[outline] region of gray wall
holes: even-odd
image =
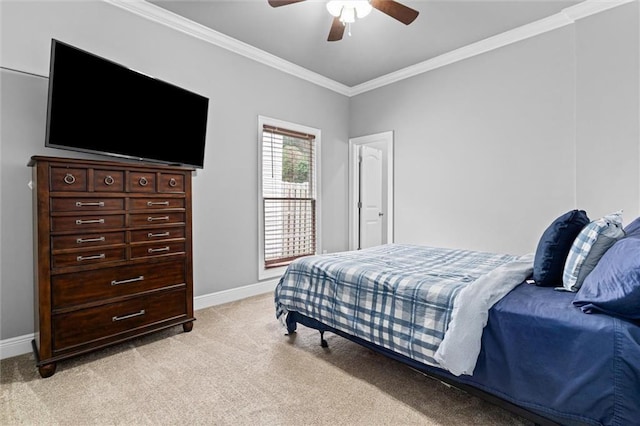
[[[395,241],[521,254],[534,251],[541,233],[554,218],[572,208],[583,208],[593,219],[623,208],[626,224],[639,215],[639,76],[638,1],[580,20],[574,24],[354,97],[350,105],[350,137],[393,130],[395,139]]]
[[[348,98],[341,95],[101,2],[2,2],[1,27],[1,67],[48,76],[50,39],[56,38],[209,97],[210,107],[205,166],[194,175],[194,290],[197,297],[258,282],[258,252],[257,165],[258,147],[257,117],[263,115],[321,129],[322,248],[332,252],[348,248],[347,216]],[[1,223],[0,340],[33,333],[33,294],[31,210],[30,173],[27,163],[31,155],[81,156],[68,151],[44,148],[47,78],[1,69],[1,166],[0,177]]]
[[[639,63],[640,40],[639,3],[635,2],[580,20],[576,30],[576,85],[577,197],[578,205],[590,212],[602,215],[620,208],[624,209],[627,223],[637,215],[638,199],[640,188],[640,175],[638,163],[640,157],[639,134],[640,70]]]

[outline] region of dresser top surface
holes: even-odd
[[[184,166],[137,162],[132,161],[95,160],[72,158],[45,156],[36,155],[31,157],[31,158],[27,165],[32,167],[39,163],[65,164],[66,165],[72,164],[80,166],[97,167],[126,168],[124,169],[140,169],[149,170],[147,169],[174,171],[183,171],[192,172],[196,170],[191,167]]]

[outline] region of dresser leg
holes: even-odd
[[[48,364],[45,364],[41,366],[38,367],[39,373],[40,374],[42,378],[47,378],[51,376],[55,373],[56,369],[56,363],[52,363]]]
[[[193,327],[193,321],[185,323],[182,324],[184,333],[185,332],[189,332],[192,331]]]

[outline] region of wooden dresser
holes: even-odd
[[[58,361],[172,326],[181,325],[185,332],[191,331],[195,319],[193,315],[191,180],[193,169],[184,167],[150,166],[124,162],[83,160],[34,156],[29,164],[33,169],[34,196],[35,298],[35,331],[34,348],[40,375],[45,378],[53,375]]]

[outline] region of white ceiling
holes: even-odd
[[[326,1],[312,0],[273,8],[264,0],[146,0],[150,3],[228,36],[349,87],[353,87],[407,67],[555,14],[582,0],[441,0],[399,1],[403,4],[419,11],[419,16],[412,24],[406,26],[377,10],[352,25],[350,37],[346,31],[342,41],[330,42],[326,41],[332,20],[325,7]]]

